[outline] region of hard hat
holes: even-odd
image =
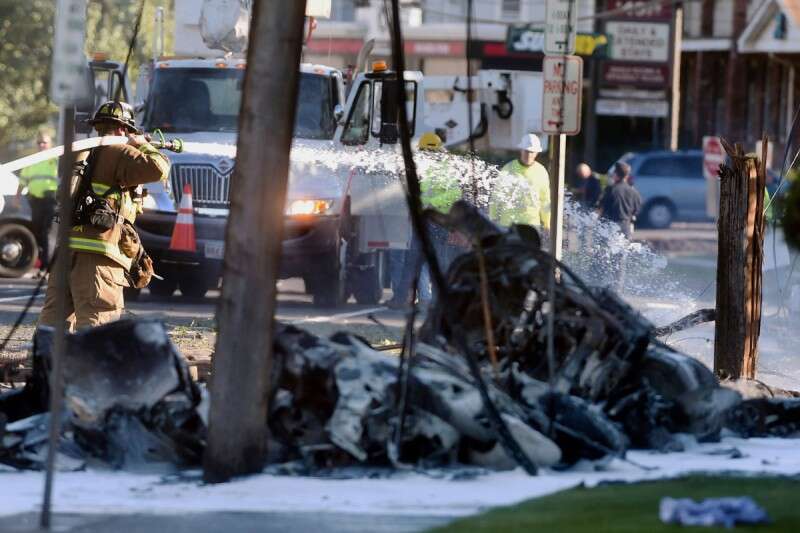
[[[124,102],[109,101],[102,104],[97,110],[93,118],[87,121],[91,126],[101,122],[109,122],[121,125],[134,132],[139,131],[135,124],[134,110],[132,106]]]
[[[530,133],[524,135],[521,140],[518,146],[519,149],[530,152],[541,153],[542,151],[542,146],[541,142],[539,138],[536,134]]]
[[[432,132],[426,132],[421,136],[419,140],[418,147],[420,150],[433,151],[437,151],[443,149],[443,142],[441,138],[436,133]]]

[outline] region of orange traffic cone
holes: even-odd
[[[170,250],[179,251],[196,252],[197,249],[196,242],[195,228],[193,218],[192,193],[190,183],[184,185],[183,193],[170,245]]]

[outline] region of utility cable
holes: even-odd
[[[137,16],[136,22],[134,26],[133,33],[129,42],[129,45],[123,69],[121,82],[117,89],[114,100],[118,102],[120,101],[120,94],[127,81],[128,75],[128,69],[129,63],[136,45],[141,26],[146,0],[142,0],[140,6]]]
[[[473,14],[473,0],[467,0],[466,41],[465,47],[466,63],[467,89],[466,97],[468,125],[468,135],[472,196],[472,200],[477,206],[478,192],[478,187],[477,178],[475,172],[475,149],[474,134],[473,99],[473,78],[471,46],[472,42]]]

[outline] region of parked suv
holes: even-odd
[[[701,150],[686,150],[684,151],[654,151],[624,154],[619,160],[630,165],[633,184],[642,196],[643,206],[638,219],[639,225],[655,228],[667,228],[676,220],[706,220],[706,181],[703,174],[703,154]]]

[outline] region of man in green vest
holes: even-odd
[[[444,213],[448,212],[453,203],[462,198],[462,190],[458,177],[448,171],[448,164],[446,158],[437,156],[445,151],[442,140],[435,132],[426,132],[420,138],[418,146],[420,152],[428,154],[427,166],[422,170],[420,178],[421,200],[424,208],[432,208]],[[394,268],[395,290],[393,296],[386,304],[389,308],[402,309],[413,301],[412,287],[414,276],[419,273],[418,285],[419,301],[426,306],[432,298],[428,268],[423,264],[424,258],[421,243],[416,234],[412,234],[411,242],[400,271]],[[448,232],[435,224],[429,223],[426,228],[433,242],[440,267],[445,271],[454,254],[448,242]]]
[[[519,186],[510,191],[508,187],[495,187],[490,204],[490,218],[501,225],[508,226],[514,223],[528,224],[548,231],[550,222],[550,182],[547,170],[536,159],[542,151],[541,141],[536,134],[531,133],[525,135],[518,146],[520,150],[519,157],[505,165],[500,173],[510,177]]]
[[[18,199],[27,188],[27,197],[31,210],[31,221],[32,229],[40,250],[41,267],[40,274],[46,272],[49,264],[50,256],[54,248],[54,242],[51,236],[56,208],[56,193],[58,186],[58,159],[54,158],[35,164],[23,169],[20,173],[17,194]],[[40,151],[51,148],[51,138],[48,134],[40,133],[37,138],[37,145]]]

